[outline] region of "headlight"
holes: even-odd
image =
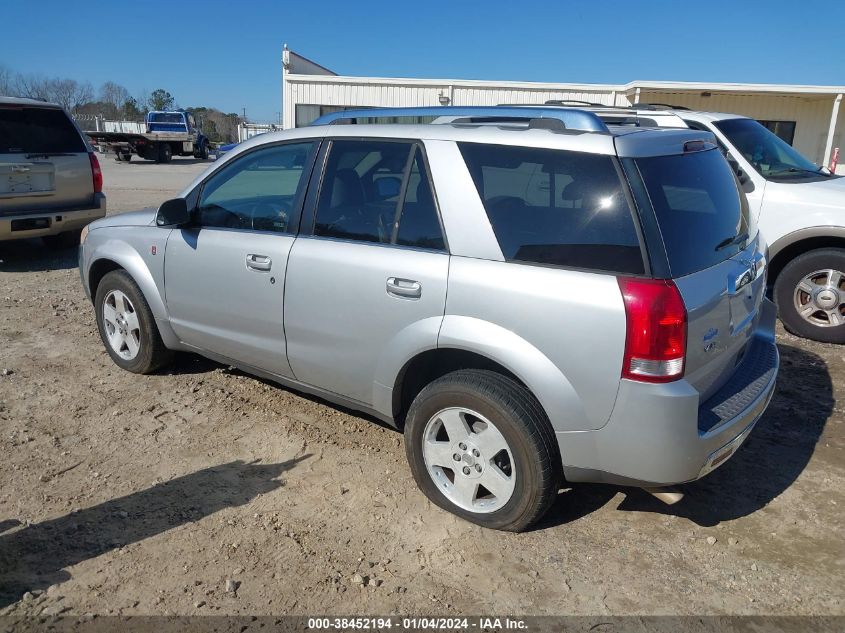
[[[80,245],[84,243],[86,239],[89,232],[89,225],[85,225],[81,231],[80,238]]]

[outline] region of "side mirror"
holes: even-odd
[[[191,219],[191,215],[187,207],[186,199],[182,198],[174,198],[163,203],[159,208],[156,217],[156,225],[160,227],[175,226],[181,226],[189,223]]]

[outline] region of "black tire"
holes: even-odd
[[[172,158],[172,149],[169,143],[160,143],[158,150],[158,162],[163,163],[169,163]]]
[[[209,149],[207,144],[203,143],[200,148],[196,156],[196,158],[203,160],[208,160],[209,156]]]
[[[835,248],[826,248],[809,251],[795,258],[785,266],[776,279],[773,294],[778,310],[778,314],[786,329],[796,335],[821,342],[841,344],[845,343],[845,312],[842,307],[845,302],[845,249]],[[825,321],[830,322],[828,317],[822,318],[822,312],[816,313],[815,323],[803,318],[795,304],[795,293],[798,286],[806,277],[816,272],[826,270],[834,270],[843,274],[843,279],[834,295],[838,294],[839,310],[843,323],[839,325],[824,325]]]
[[[449,373],[427,385],[415,398],[408,412],[404,432],[407,458],[418,487],[434,504],[473,523],[492,529],[519,532],[526,529],[543,516],[555,499],[562,476],[559,451],[552,428],[542,408],[532,394],[514,380],[488,370],[467,369]],[[429,473],[423,454],[424,432],[429,421],[439,412],[450,407],[462,407],[476,412],[491,421],[505,439],[513,456],[512,471],[516,477],[513,492],[505,505],[493,512],[485,513],[467,510],[454,503],[442,492]]]
[[[107,352],[118,366],[133,373],[150,374],[172,360],[173,352],[165,347],[162,340],[149,307],[140,289],[130,275],[125,270],[116,270],[106,274],[98,285],[94,304],[98,330]],[[114,290],[119,290],[128,297],[138,318],[140,336],[137,355],[129,361],[114,352],[109,342],[104,321],[104,312],[103,307],[107,296]]]
[[[125,162],[131,162],[131,157],[132,157],[131,153],[126,152],[128,153],[122,153],[122,160]]]
[[[81,233],[81,229],[68,231],[53,235],[42,237],[42,241],[46,247],[55,250],[62,250],[79,247]]]

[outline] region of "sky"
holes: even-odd
[[[541,2],[487,1],[372,2],[216,0],[185,2],[103,0],[3,0],[0,27],[0,64],[12,71],[71,78],[98,86],[109,79],[125,86],[134,95],[164,87],[182,107],[209,106],[228,112],[246,112],[249,121],[277,121],[281,107],[281,52],[283,44],[341,75],[591,83],[625,83],[632,80],[654,80],[845,85],[845,48],[842,41],[845,22],[845,1],[820,3],[787,1],[636,2],[561,0]]]

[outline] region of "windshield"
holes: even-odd
[[[740,252],[753,232],[749,225],[749,217],[747,203],[727,162],[718,149],[676,155],[637,159],[636,163],[642,177],[657,220],[666,251],[672,276],[677,278],[711,267]]]
[[[743,156],[764,178],[783,179],[803,179],[824,176],[816,165],[803,156],[791,146],[755,120],[743,118],[715,122],[716,127],[724,134]]]

